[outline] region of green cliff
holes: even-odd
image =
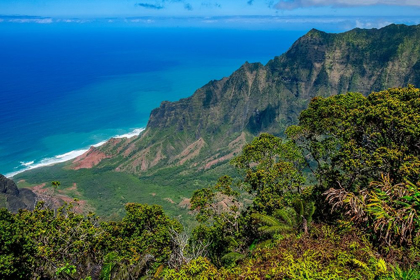
[[[182,165],[187,169],[197,170],[206,169],[232,158],[249,139],[262,132],[267,132],[281,136],[286,126],[296,123],[299,114],[314,96],[328,96],[350,92],[359,92],[366,94],[386,88],[402,86],[409,84],[419,85],[420,79],[420,26],[391,25],[385,28],[368,30],[356,29],[340,34],[330,34],[313,29],[294,43],[286,53],[268,62],[265,66],[259,63],[246,63],[230,76],[221,80],[211,82],[196,91],[193,96],[176,102],[162,102],[160,107],[152,111],[146,131],[139,138],[123,141],[112,140],[99,149],[107,155],[113,157],[116,170],[137,174],[171,165]]]
[[[195,190],[215,181],[221,174],[233,174],[233,170],[228,164],[229,160],[240,153],[243,146],[262,131],[281,136],[287,126],[297,123],[299,114],[315,96],[330,96],[350,92],[360,92],[366,95],[373,91],[410,84],[420,87],[420,26],[391,25],[380,29],[355,29],[341,34],[331,34],[313,29],[294,43],[286,53],[271,60],[265,65],[258,63],[246,63],[228,77],[210,82],[199,89],[190,97],[174,102],[163,101],[159,108],[152,111],[146,130],[138,137],[127,139],[112,139],[99,148],[92,148],[89,152],[72,162],[19,174],[15,179],[25,179],[27,183],[34,185],[59,180],[64,188],[62,192],[86,201],[102,216],[114,215],[117,208],[122,211],[124,203],[131,202],[154,203],[162,205],[172,214],[181,214],[180,208],[188,205],[187,197]],[[74,188],[77,184],[77,194]]]

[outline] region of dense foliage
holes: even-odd
[[[373,93],[367,97],[354,93],[325,98],[313,98],[308,109],[302,112],[299,125],[287,129],[288,139],[283,139],[264,133],[245,146],[241,154],[231,161],[240,173],[239,180],[223,175],[215,185],[197,190],[192,194],[190,210],[199,224],[191,233],[183,231],[180,223],[167,217],[161,207],[127,203],[125,216],[121,222],[99,222],[94,214],[85,216],[73,213],[71,204],[55,210],[47,208],[42,202],[32,211],[22,211],[14,215],[0,209],[0,279],[87,279],[138,279],[142,277],[165,279],[420,279],[420,273],[420,104],[420,90],[410,86]],[[55,181],[57,189],[61,184]]]
[[[366,97],[358,93],[350,93],[327,98],[317,97],[312,100],[308,109],[301,113],[299,126],[293,126],[288,129],[288,134],[301,148],[311,162],[317,177],[317,195],[330,188],[347,190],[356,194],[365,189],[372,190],[371,181],[380,181],[383,175],[388,176],[393,183],[402,183],[408,181],[415,183],[419,182],[420,177],[420,90],[410,86],[406,88],[395,88],[380,92],[375,92]],[[327,210],[322,207],[323,199],[318,202],[318,210]]]
[[[317,97],[312,100],[308,109],[301,113],[299,125],[287,128],[288,140],[283,140],[263,133],[244,148],[243,153],[231,162],[241,171],[244,177],[236,184],[253,195],[253,202],[242,210],[237,220],[244,220],[249,227],[242,227],[233,235],[217,222],[208,227],[211,231],[218,232],[219,239],[214,239],[208,253],[215,266],[220,266],[220,261],[229,256],[237,266],[226,277],[224,269],[231,267],[233,262],[222,263],[224,268],[220,268],[217,277],[239,278],[256,277],[296,279],[367,279],[381,278],[388,279],[417,279],[420,274],[416,265],[420,261],[419,212],[420,184],[419,180],[420,164],[420,90],[410,86],[406,88],[397,88],[371,94],[367,97],[357,93],[350,93],[327,98]],[[340,236],[351,234],[354,238],[352,248],[336,244]],[[213,250],[218,242],[222,246],[230,238],[240,241],[236,249],[230,244],[229,250]],[[255,247],[275,247],[270,251],[270,257],[256,254]],[[333,232],[324,236],[326,244],[315,233],[321,228]],[[318,257],[327,253],[340,258],[336,261],[330,257],[325,261]],[[356,256],[354,246],[366,253],[364,257]],[[293,246],[299,247],[301,255],[292,255]],[[198,190],[192,198],[196,200],[202,190]],[[294,262],[297,266],[295,271],[290,267]],[[313,213],[316,226],[311,225]],[[302,249],[301,244],[312,244]],[[318,224],[329,223],[328,227]],[[323,246],[317,247],[318,240]]]
[[[0,279],[83,279],[89,277],[96,280],[100,274],[102,279],[135,279],[168,260],[173,246],[169,231],[180,231],[179,223],[168,218],[159,206],[153,206],[133,204],[127,204],[126,208],[127,214],[122,222],[98,223],[97,217],[92,214],[85,216],[72,212],[72,205],[66,205],[56,210],[45,208],[44,203],[40,203],[34,211],[22,210],[14,216],[4,209],[0,210],[1,219],[0,230],[0,256],[1,262]]]

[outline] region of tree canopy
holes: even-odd
[[[161,206],[126,203],[126,215],[121,221],[99,222],[95,214],[83,215],[74,212],[71,204],[57,209],[50,209],[41,201],[33,211],[21,210],[16,215],[0,208],[0,279],[138,279],[143,276],[156,279],[232,279],[236,278],[329,279],[420,279],[420,151],[420,90],[411,86],[372,93],[366,97],[358,93],[349,93],[326,98],[315,97],[301,114],[299,125],[288,127],[286,140],[263,132],[243,148],[242,153],[230,161],[238,170],[238,177],[223,176],[214,184],[195,191],[191,199],[191,214],[195,216],[198,224],[188,236],[179,222],[167,216]],[[56,187],[61,183],[54,181],[52,185]]]

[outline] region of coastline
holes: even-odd
[[[100,147],[112,138],[130,138],[138,136],[146,129],[144,128],[136,128],[130,132],[120,135],[116,135],[106,140],[90,146],[80,149],[75,150],[62,154],[52,157],[42,159],[39,161],[21,162],[21,164],[24,168],[20,169],[20,170],[4,174],[4,176],[12,180],[14,176],[23,172],[41,167],[50,166],[77,158],[78,156],[82,155],[88,151],[92,147]]]

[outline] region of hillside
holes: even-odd
[[[329,34],[313,29],[300,39],[284,54],[271,60],[265,66],[259,63],[246,63],[229,77],[216,81],[212,81],[195,92],[193,96],[176,102],[162,102],[160,107],[152,111],[146,130],[140,137],[126,141],[112,140],[98,150],[104,153],[103,158],[110,157],[115,158],[116,170],[137,174],[171,165],[182,165],[189,169],[207,169],[220,162],[225,162],[234,156],[250,137],[265,131],[280,136],[286,126],[296,123],[299,114],[314,96],[328,96],[350,92],[360,92],[364,94],[390,87],[396,87],[411,84],[417,85],[420,81],[420,47],[417,43],[420,38],[420,26],[392,25],[382,29],[363,30],[357,29],[341,34]]]
[[[88,200],[100,215],[108,215],[127,202],[151,202],[160,204],[178,214],[178,205],[196,189],[215,180],[221,174],[234,172],[227,165],[228,161],[240,153],[243,146],[262,131],[281,136],[287,126],[297,123],[299,114],[315,96],[329,96],[351,92],[360,92],[366,95],[373,91],[410,84],[420,85],[420,26],[391,25],[381,29],[356,29],[340,34],[331,34],[313,29],[296,41],[286,53],[271,60],[265,65],[258,63],[246,63],[228,77],[210,82],[198,90],[190,97],[174,102],[162,102],[160,107],[152,111],[146,130],[138,137],[127,139],[112,139],[98,149],[94,148],[72,163],[35,170],[18,175],[14,179],[24,179],[31,185],[59,179],[68,189],[77,183],[80,198]]]
[[[411,85],[403,88],[392,88],[364,96],[360,93],[349,93],[326,97],[313,98],[307,108],[300,113],[298,125],[287,127],[287,140],[263,132],[243,148],[242,152],[232,160],[232,164],[243,172],[237,179],[221,175],[216,184],[196,189],[191,197],[190,207],[197,226],[189,228],[182,225],[178,218],[168,216],[159,205],[126,203],[124,217],[119,221],[99,221],[95,213],[79,214],[80,202],[71,203],[57,209],[50,209],[46,203],[39,203],[33,211],[24,210],[14,214],[0,207],[0,279],[163,279],[167,280],[190,279],[340,279],[420,280],[420,90]],[[306,185],[309,174],[305,170],[310,162],[314,185]],[[244,195],[252,195],[246,204]],[[118,186],[124,186],[125,181],[120,181]],[[9,181],[6,192],[13,183]]]

